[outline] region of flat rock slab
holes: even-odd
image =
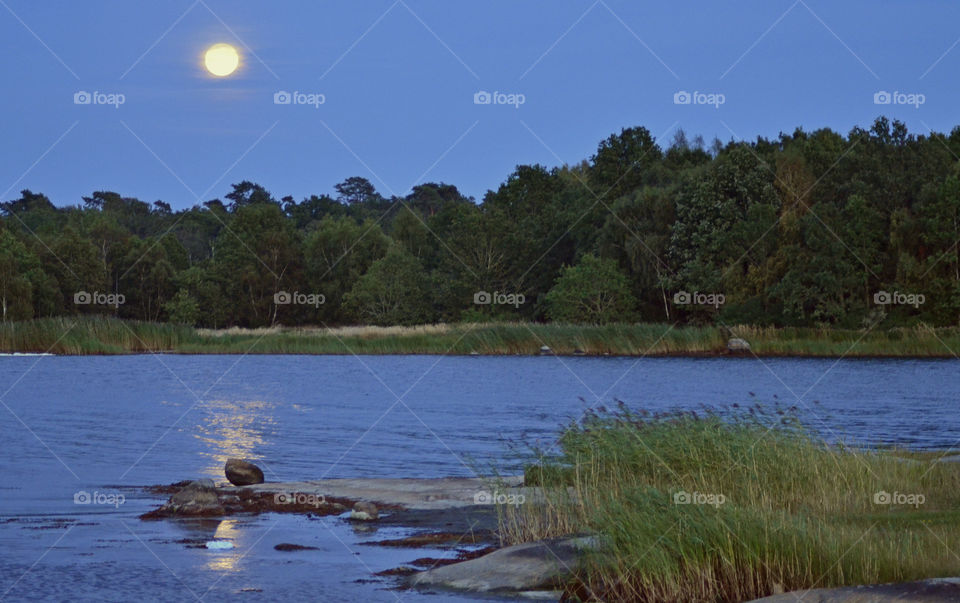
[[[377,503],[381,506],[398,506],[408,509],[433,510],[463,507],[477,504],[478,494],[495,491],[501,494],[523,495],[528,502],[539,496],[539,489],[522,487],[523,476],[499,477],[500,489],[491,489],[491,479],[477,478],[440,478],[428,479],[406,478],[353,478],[290,482],[273,482],[244,486],[243,490],[277,493],[287,492]],[[229,492],[232,488],[224,486],[223,491]],[[487,500],[481,495],[478,500]]]
[[[913,603],[955,602],[960,601],[960,578],[940,578],[906,583],[819,589],[782,594],[756,600],[752,603]]]
[[[561,538],[517,545],[500,549],[479,558],[440,567],[414,574],[407,579],[407,585],[413,587],[436,587],[476,592],[516,592],[558,588],[572,577],[579,564],[580,557],[585,550],[595,546],[594,540],[589,537]]]

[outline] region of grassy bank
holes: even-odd
[[[926,457],[898,458],[892,453],[828,447],[806,433],[796,422],[774,413],[764,418],[755,409],[732,416],[677,414],[649,417],[620,411],[592,416],[566,430],[561,440],[562,455],[528,468],[526,481],[549,486],[549,505],[505,507],[501,529],[512,543],[586,531],[603,535],[601,551],[588,557],[579,583],[570,588],[584,598],[655,601],[743,601],[785,591],[834,586],[906,581],[923,578],[960,575],[960,559],[955,552],[960,542],[960,464],[931,462]]]
[[[714,327],[676,326],[661,324],[622,324],[599,326],[547,324],[491,323],[395,327],[287,328],[200,330],[174,325],[128,321],[99,317],[75,317],[3,323],[0,327],[0,352],[49,352],[59,354],[115,354],[157,351],[178,353],[365,354],[461,354],[534,355],[546,344],[556,354],[617,355],[697,355],[708,356],[725,354],[729,336],[745,338],[758,356],[824,356],[954,357],[954,351],[960,352],[960,328],[931,329],[926,327],[868,331],[801,328]]]

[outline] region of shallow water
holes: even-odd
[[[233,456],[257,459],[270,481],[343,477],[421,477],[519,471],[528,446],[551,447],[560,426],[581,416],[586,408],[621,400],[634,409],[658,410],[754,404],[797,406],[805,422],[828,438],[929,448],[954,448],[960,439],[957,403],[960,396],[959,362],[942,360],[725,359],[388,356],[140,356],[114,357],[0,357],[0,433],[0,598],[215,600],[237,597],[258,601],[293,596],[342,600],[464,600],[453,595],[394,591],[392,581],[371,574],[423,556],[440,556],[434,551],[387,550],[359,543],[397,536],[396,530],[359,534],[337,517],[320,520],[274,514],[209,522],[140,522],[136,516],[161,502],[132,487],[199,477],[222,478],[222,462]],[[183,542],[216,539],[233,541],[234,548],[223,552],[191,547]],[[317,551],[279,552],[272,548],[280,541],[315,546]]]

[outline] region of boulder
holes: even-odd
[[[243,486],[264,483],[264,475],[261,469],[252,463],[239,459],[227,459],[224,469],[226,477],[230,483],[236,486]]]
[[[167,503],[154,512],[158,517],[173,516],[222,516],[225,512],[219,501],[217,492],[212,479],[201,479],[189,483],[171,496]]]
[[[729,338],[727,345],[727,350],[733,352],[750,352],[750,347],[749,343],[745,340],[741,338]]]
[[[579,565],[582,552],[597,546],[595,539],[591,537],[570,537],[522,544],[503,548],[478,558],[432,569],[414,574],[407,579],[407,585],[415,587],[439,587],[478,592],[516,592],[560,588],[573,576]]]
[[[542,345],[540,349],[540,354],[543,355],[553,355],[553,351],[550,347],[546,345]]]
[[[349,517],[349,519],[356,521],[374,521],[379,518],[378,509],[373,503],[364,501],[358,501],[354,506]]]

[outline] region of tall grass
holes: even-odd
[[[869,331],[841,329],[815,328],[734,326],[730,330],[734,336],[746,339],[755,353],[770,356],[800,354],[814,356],[917,356],[957,357],[960,353],[960,329],[954,327],[946,328],[935,328],[924,325],[886,329],[876,328]]]
[[[650,417],[621,410],[592,416],[568,429],[561,438],[562,453],[527,469],[527,483],[545,485],[547,505],[504,509],[500,529],[510,543],[582,532],[601,534],[601,548],[587,557],[578,583],[570,589],[585,598],[651,601],[743,601],[785,591],[844,585],[894,582],[960,574],[960,487],[960,467],[953,463],[934,463],[896,458],[885,453],[825,445],[787,417],[740,412],[734,415],[680,413]],[[900,504],[882,504],[886,492]]]
[[[177,349],[199,338],[191,327],[135,321],[125,321],[113,318],[96,316],[92,317],[71,317],[47,318],[28,321],[0,323],[0,352],[51,353],[73,355],[106,354],[118,354]]]
[[[276,327],[253,329],[196,330],[183,326],[122,320],[96,316],[41,319],[0,324],[0,352],[49,352],[63,354],[112,354],[160,351],[180,353],[365,354],[461,354],[536,355],[544,345],[557,354],[654,356],[671,355],[712,356],[726,354],[726,344],[731,335],[748,340],[754,353],[763,356],[880,356],[951,357],[960,350],[960,328],[933,329],[922,327],[869,332],[850,330],[739,327],[677,326],[649,323],[645,324],[577,325],[520,323],[486,323],[400,327]]]

